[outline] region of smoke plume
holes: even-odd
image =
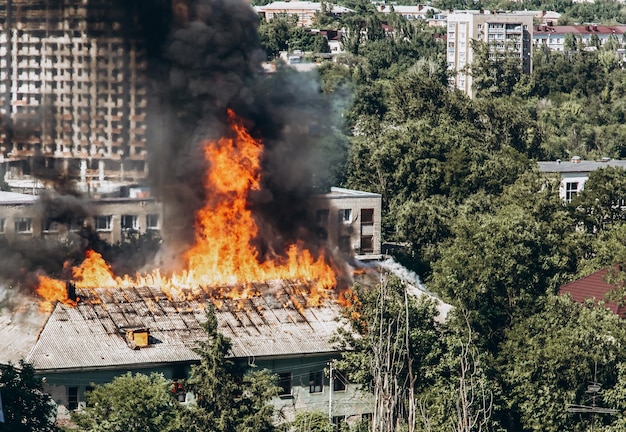
[[[263,142],[262,189],[250,195],[250,204],[260,229],[257,245],[262,257],[268,257],[273,252],[285,250],[284,244],[298,240],[312,241],[311,221],[307,220],[308,201],[314,191],[313,176],[322,171],[324,160],[320,143],[330,134],[329,103],[322,97],[315,79],[310,76],[305,77],[287,68],[280,68],[275,74],[262,74],[262,62],[265,58],[256,29],[259,19],[248,3],[242,0],[198,0],[174,2],[170,18],[158,18],[155,22],[171,24],[159,50],[153,50],[151,79],[156,90],[149,150],[152,186],[168,211],[169,225],[177,228],[169,239],[187,243],[193,239],[193,215],[206,199],[201,183],[206,168],[202,154],[203,140],[218,138],[224,134],[227,108],[233,109],[253,135]],[[146,34],[153,35],[150,25],[151,18],[144,16],[142,22],[147,23]]]

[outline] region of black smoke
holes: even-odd
[[[260,229],[256,245],[263,257],[285,250],[285,245],[301,239],[312,245],[315,239],[314,223],[308,219],[309,197],[318,191],[313,179],[325,170],[325,155],[321,152],[323,141],[331,135],[330,103],[322,96],[315,76],[299,74],[287,68],[280,68],[273,74],[263,74],[262,63],[265,59],[257,31],[259,17],[245,0],[181,0],[166,4],[157,2],[162,7],[139,11],[143,34],[150,43],[150,79],[154,89],[149,139],[150,177],[153,188],[165,205],[171,226],[170,239],[184,244],[193,241],[193,214],[207,199],[201,183],[207,168],[201,152],[203,140],[217,138],[226,133],[226,111],[231,108],[254,136],[263,142],[262,190],[250,194],[250,204]]]

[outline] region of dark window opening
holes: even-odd
[[[316,211],[316,222],[321,225],[326,225],[328,222],[329,214],[329,210],[327,209],[320,209]]]
[[[69,387],[68,390],[68,409],[71,410],[76,410],[78,407],[78,387]]]
[[[346,390],[347,380],[344,374],[340,371],[334,370],[333,373],[333,391],[344,391]]]
[[[340,236],[338,244],[340,251],[345,252],[350,252],[350,237],[348,236]]]
[[[280,389],[279,396],[287,396],[292,394],[292,375],[290,371],[285,373],[279,373],[278,378],[277,385]]]
[[[374,222],[374,209],[361,209],[361,224],[373,224]]]
[[[361,252],[364,253],[373,253],[373,236],[362,236],[361,239]]]
[[[309,388],[310,393],[321,393],[323,389],[323,372],[321,371],[310,372],[310,381],[309,379],[310,390]]]

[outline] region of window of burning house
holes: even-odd
[[[68,404],[67,408],[70,410],[76,410],[78,407],[79,398],[78,397],[78,387],[68,387]]]
[[[121,222],[121,226],[123,230],[137,230],[138,228],[138,216],[136,215],[122,215]]]
[[[346,390],[347,380],[342,372],[338,370],[334,370],[333,373],[333,391],[337,392],[340,391],[344,391]]]
[[[323,391],[323,371],[314,371],[310,373],[309,386],[310,386],[309,391],[311,393],[319,393]]]
[[[366,224],[370,225],[374,223],[374,209],[361,209],[361,223],[362,225]]]
[[[32,231],[32,219],[30,218],[19,218],[15,220],[15,231],[18,233],[31,233]]]
[[[149,230],[158,230],[159,228],[159,215],[157,214],[148,214],[146,217],[146,229]]]
[[[112,221],[112,216],[110,215],[103,215],[101,216],[97,216],[95,219],[95,227],[97,231],[111,231]]]
[[[350,209],[340,209],[339,212],[339,220],[345,223],[349,223],[351,222],[352,210]]]
[[[58,222],[51,219],[46,219],[44,222],[43,230],[46,232],[58,232],[59,230],[59,224]]]
[[[338,244],[340,251],[345,252],[350,252],[351,248],[350,243],[350,236],[340,236],[338,240]]]
[[[278,373],[277,385],[279,388],[279,396],[290,396],[292,393],[292,372],[285,372],[283,373]]]
[[[329,209],[318,209],[316,212],[316,222],[321,225],[326,225],[328,224],[329,214]]]
[[[372,253],[374,249],[374,247],[373,236],[369,235],[370,236],[361,236],[361,252],[364,253]]]

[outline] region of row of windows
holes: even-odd
[[[278,373],[277,387],[278,386],[280,390],[279,396],[287,396],[292,395],[293,381],[292,373],[290,372]],[[323,392],[324,380],[324,376],[323,371],[312,371],[309,375],[309,393],[319,393]],[[333,391],[346,391],[347,380],[341,372],[334,370],[333,373]]]
[[[29,217],[15,218],[14,225],[15,233],[33,233],[33,219]],[[97,231],[112,231],[112,215],[102,215],[94,218],[94,224]],[[122,215],[121,220],[121,226],[122,230],[139,230],[138,215]],[[146,230],[155,230],[159,229],[159,214],[148,214],[146,217]],[[43,225],[43,231],[57,231],[59,224],[51,220],[46,220]],[[84,221],[72,221],[69,225],[69,230],[78,230],[82,225]],[[4,233],[6,228],[6,218],[0,218],[0,233]]]
[[[361,209],[360,215],[361,219],[361,224],[374,224],[374,209]],[[329,209],[318,209],[316,212],[316,222],[321,225],[327,225],[329,218]],[[338,220],[341,222],[348,223],[352,222],[352,209],[339,209],[338,212]]]

